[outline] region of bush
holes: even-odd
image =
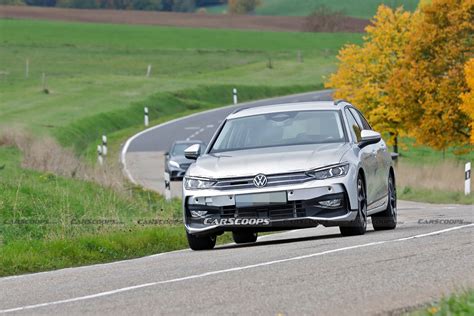
[[[229,10],[230,13],[235,14],[245,14],[250,13],[255,11],[256,7],[260,5],[262,1],[258,0],[229,0],[228,4]]]
[[[321,5],[306,18],[305,29],[311,32],[333,32],[340,31],[339,28],[341,24],[340,21],[344,14],[343,10],[333,10],[324,5]]]

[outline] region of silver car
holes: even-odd
[[[190,146],[184,153],[187,158],[196,160],[187,171],[183,183],[183,203],[185,227],[190,248],[195,250],[212,249],[215,245],[217,236],[227,231],[232,232],[235,243],[248,243],[256,241],[258,232],[272,231],[314,227],[320,224],[326,226],[339,226],[342,236],[361,235],[366,232],[368,215],[372,217],[372,224],[375,230],[395,229],[397,213],[397,202],[394,170],[391,156],[380,134],[374,131],[361,113],[347,101],[286,104],[258,107],[239,110],[228,116],[218,129],[203,154],[199,144]]]

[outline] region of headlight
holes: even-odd
[[[337,177],[341,177],[347,175],[349,168],[349,164],[338,164],[340,165],[336,165],[319,169],[308,171],[306,174],[309,176],[319,180],[323,180],[325,179]]]
[[[170,160],[169,163],[169,165],[176,168],[180,168],[180,165],[176,162],[172,160]]]
[[[199,189],[207,189],[213,186],[216,182],[208,179],[198,178],[193,178],[185,177],[184,181],[184,185],[186,189],[190,190]]]

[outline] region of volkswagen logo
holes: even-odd
[[[255,176],[253,180],[254,185],[257,187],[261,188],[266,186],[268,181],[266,176],[262,174],[258,174],[260,175]]]

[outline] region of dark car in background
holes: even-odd
[[[185,173],[189,167],[194,161],[186,158],[184,154],[185,149],[195,144],[199,144],[203,152],[205,149],[205,145],[202,141],[197,140],[193,141],[175,141],[171,146],[170,150],[165,153],[165,172],[169,173],[171,181],[177,181],[182,180]]]

